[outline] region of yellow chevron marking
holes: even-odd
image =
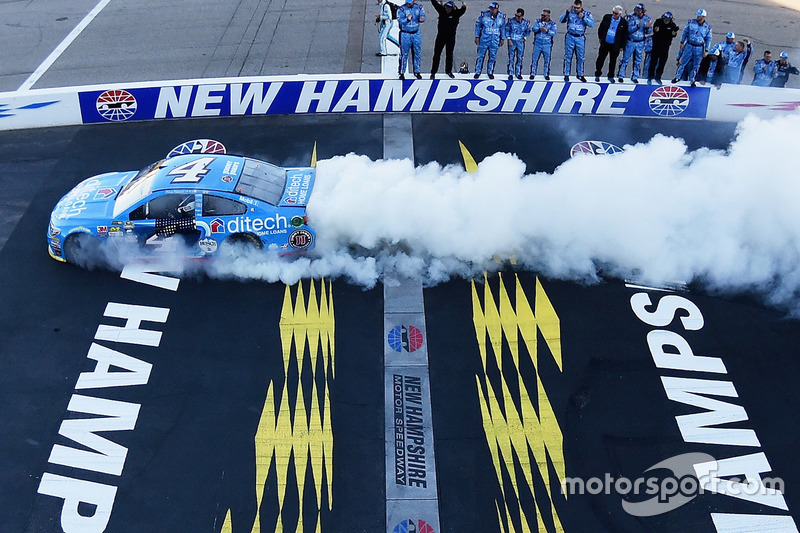
[[[559,478],[559,485],[566,478],[563,447],[563,435],[539,372],[538,331],[542,336],[560,370],[562,366],[560,334],[560,321],[539,280],[536,280],[536,301],[532,308],[517,275],[514,278],[514,305],[500,274],[498,297],[496,301],[485,276],[482,303],[473,281],[472,286],[473,320],[484,371],[482,376],[476,376],[484,428],[503,501],[502,506],[506,511],[505,522],[501,516],[500,505],[496,505],[501,526],[504,531],[515,531],[512,516],[519,517],[523,531],[530,531],[531,524],[530,511],[535,512],[537,532],[564,531],[555,506],[555,498],[561,491],[552,492],[549,465],[552,464]],[[535,370],[535,385],[520,374],[520,359],[523,345]],[[534,495],[533,509],[526,509],[519,500],[519,483],[525,483]],[[547,495],[536,494],[532,484],[535,471],[546,486]],[[503,470],[514,489],[514,496],[506,494],[503,484]],[[511,356],[512,367],[503,364],[503,345]],[[489,369],[496,366],[500,372],[498,378],[489,380]],[[550,507],[552,519],[545,520],[540,509]],[[523,478],[519,478],[514,459],[522,466]],[[534,395],[529,394],[529,386],[537,388]]]
[[[269,383],[255,438],[255,492],[258,510],[252,528],[253,533],[264,531],[322,531],[320,518],[324,507],[329,512],[332,507],[333,464],[333,441],[329,392],[334,370],[334,309],[330,283],[320,282],[319,296],[314,282],[309,283],[307,300],[302,282],[298,284],[294,299],[290,287],[286,286],[279,327],[283,358],[283,375]],[[278,513],[276,521],[270,524],[260,522],[265,487],[269,482],[277,489]],[[299,514],[296,524],[285,523],[284,504],[288,495],[299,501]],[[303,523],[309,515],[304,509],[311,496],[310,490],[314,490],[316,514],[311,523]],[[222,533],[232,533],[229,509],[222,527]],[[302,384],[303,372],[311,374],[310,390]],[[306,487],[306,480],[310,473],[314,487]],[[275,465],[275,479],[269,479],[269,471]],[[295,400],[290,402],[290,391],[297,391]],[[323,494],[323,484],[327,485],[326,499]]]
[[[475,160],[464,144],[460,141],[458,141],[464,163],[466,172],[474,172],[479,168]]]
[[[466,172],[472,173],[478,170],[478,165],[466,146],[459,140],[458,142]],[[497,264],[501,264],[506,260],[498,255],[493,255],[493,259]],[[507,259],[512,265],[516,265],[518,260],[514,257],[512,257]]]

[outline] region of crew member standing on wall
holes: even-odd
[[[376,17],[376,22],[379,26],[379,43],[380,49],[376,56],[384,56],[389,55],[388,52],[387,41],[389,38],[390,31],[393,25],[392,9],[389,0],[379,0],[379,13]]]
[[[568,82],[571,69],[572,56],[576,55],[576,73],[579,81],[586,82],[584,75],[585,45],[585,35],[586,27],[594,27],[594,22],[591,12],[584,10],[582,4],[582,0],[574,0],[573,5],[570,6],[560,18],[560,23],[567,23],[567,32],[565,36],[564,80]]]
[[[508,79],[511,80],[516,76],[517,79],[523,79],[521,74],[524,55],[526,38],[531,32],[531,24],[529,20],[524,18],[524,9],[518,7],[514,17],[508,20],[505,31],[507,40],[508,50],[508,63],[507,67]]]
[[[714,64],[716,61],[715,57],[719,56],[725,59],[732,53],[736,45],[735,33],[731,31],[726,34],[726,40],[722,42],[718,43],[711,47],[709,54],[714,57],[710,58],[712,62],[709,68],[709,73],[716,70],[716,65]],[[718,49],[721,54],[714,54]]]
[[[775,78],[772,81],[771,86],[776,87],[785,87],[790,74],[796,75],[800,75],[800,71],[788,61],[788,52],[782,51],[776,66],[777,70]]]
[[[400,38],[401,50],[399,62],[399,79],[405,79],[404,74],[406,70],[409,52],[413,53],[413,71],[417,79],[421,79],[420,69],[421,51],[421,41],[420,24],[425,21],[425,15],[423,7],[415,2],[415,0],[405,0],[404,5],[400,6],[397,11],[397,17],[400,30]]]
[[[665,12],[653,25],[653,45],[651,62],[648,71],[648,84],[655,78],[658,84],[663,84],[661,79],[666,64],[669,57],[669,51],[672,41],[678,35],[679,27],[673,22],[673,17],[671,12]]]
[[[551,57],[554,39],[557,32],[557,26],[555,21],[551,20],[551,10],[546,8],[542,10],[541,17],[534,22],[532,30],[534,37],[534,46],[530,76],[531,81],[535,78],[538,67],[539,58],[543,55],[543,71],[545,80],[550,81],[550,69]]]
[[[487,73],[490,79],[494,79],[493,73],[498,49],[503,43],[505,38],[506,16],[500,11],[498,2],[490,2],[488,10],[481,12],[476,22],[475,31],[475,44],[478,45],[475,73],[473,78],[479,78],[483,65],[484,57],[488,51]]]
[[[752,85],[765,87],[770,86],[777,73],[777,62],[772,60],[771,51],[768,50],[763,53],[763,58],[756,60],[754,66],[754,78]]]
[[[696,14],[696,19],[689,20],[682,35],[680,47],[681,53],[679,66],[672,83],[677,83],[683,75],[689,63],[693,63],[691,71],[688,75],[688,79],[691,83],[693,87],[696,86],[695,79],[697,71],[702,60],[708,53],[711,46],[712,36],[712,31],[711,27],[706,20],[707,13],[705,9],[699,9]]]
[[[438,29],[434,47],[430,79],[434,79],[439,67],[442,49],[444,48],[446,53],[445,62],[445,72],[450,78],[454,78],[453,71],[453,54],[456,36],[456,31],[461,17],[466,11],[466,5],[462,0],[460,8],[456,9],[453,1],[448,1],[442,6],[438,0],[429,0],[438,14]]]
[[[618,56],[623,51],[627,41],[627,36],[628,26],[621,14],[623,9],[621,5],[617,5],[612,8],[612,13],[604,15],[598,28],[599,45],[598,56],[595,66],[595,81],[599,83],[606,57],[609,58],[608,76],[607,76],[609,83],[614,83],[614,76],[616,68]]]
[[[747,64],[752,51],[752,47],[748,39],[742,41],[738,41],[735,46],[734,50],[727,55],[724,73],[723,82],[730,84],[740,84]]]
[[[628,36],[624,54],[619,66],[618,81],[623,82],[628,63],[633,59],[631,75],[631,81],[637,84],[643,59],[645,34],[648,28],[652,27],[652,22],[649,16],[645,14],[645,9],[643,3],[638,3],[634,8],[634,13],[627,16],[626,20],[628,28]]]
[[[652,25],[645,29],[644,51],[641,72],[643,76],[647,74],[651,61],[653,42],[653,34]]]

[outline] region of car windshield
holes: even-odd
[[[275,205],[279,202],[286,184],[286,171],[282,168],[265,162],[252,159],[245,159],[244,169],[236,187],[235,192]]]
[[[145,197],[151,192],[153,178],[165,160],[160,160],[142,169],[125,185],[116,198],[113,215],[116,217],[121,213],[128,209]]]

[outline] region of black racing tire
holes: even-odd
[[[96,266],[101,266],[105,261],[100,249],[100,241],[93,236],[87,233],[75,233],[66,238],[63,244],[63,253],[65,260],[69,263],[80,267],[89,268]]]
[[[237,233],[229,236],[220,244],[220,256],[225,257],[239,257],[249,255],[254,251],[263,248],[263,242],[256,236],[249,233]]]

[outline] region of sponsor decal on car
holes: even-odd
[[[108,226],[97,226],[97,235],[100,236],[108,236]]]
[[[219,218],[216,218],[210,222],[211,233],[225,233],[225,225],[223,220]]]
[[[298,203],[303,204],[307,203],[311,179],[311,174],[305,174],[303,175],[296,175],[288,177],[284,199],[285,203],[296,204]]]
[[[228,161],[225,166],[222,172],[225,175],[235,175],[238,173],[239,165],[240,165],[239,161]],[[224,181],[224,176],[223,179]]]
[[[94,198],[94,200],[102,200],[107,199],[113,196],[117,192],[115,188],[104,187],[106,188],[101,188],[96,191]]]
[[[293,248],[300,249],[305,249],[311,246],[313,241],[313,237],[311,233],[307,230],[303,229],[299,229],[292,232],[289,237],[289,243]]]
[[[209,254],[213,254],[218,249],[218,244],[216,240],[209,238],[205,239],[198,240],[198,246],[204,253]]]

